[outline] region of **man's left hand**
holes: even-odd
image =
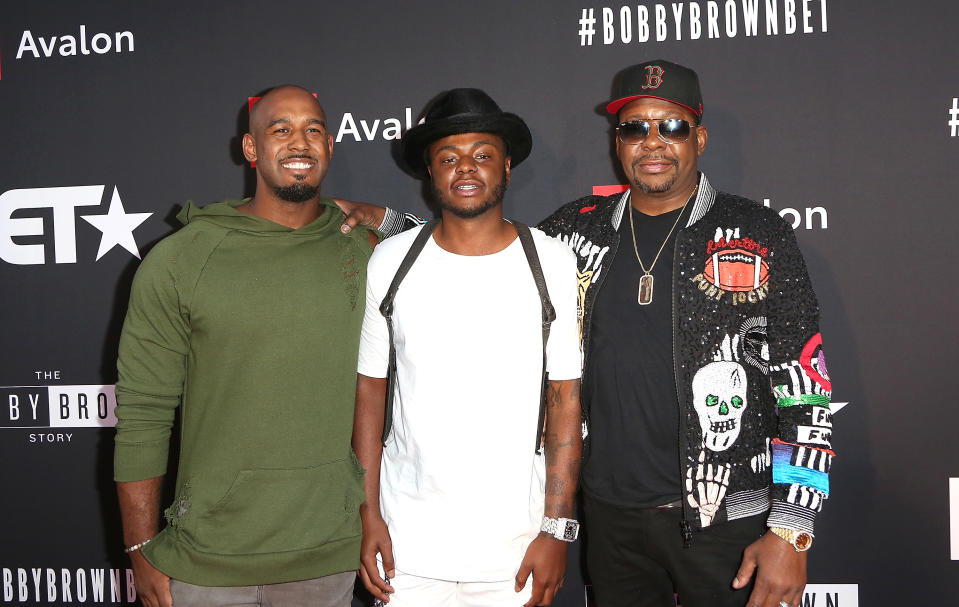
[[[358,225],[366,226],[374,229],[380,227],[385,215],[385,207],[367,203],[357,202],[336,198],[332,199],[347,217],[341,226],[342,233],[349,233],[352,229]]]
[[[807,577],[807,552],[797,552],[792,545],[771,532],[767,532],[764,536],[751,544],[745,550],[742,563],[732,584],[733,588],[740,589],[746,586],[755,572],[756,580],[747,607],[779,607],[781,601],[793,607],[799,607]]]
[[[565,579],[568,543],[541,533],[528,547],[515,579],[515,589],[517,593],[525,587],[528,577],[532,573],[533,579],[532,597],[523,607],[534,607],[540,605],[550,605],[559,591]]]

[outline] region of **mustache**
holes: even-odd
[[[290,160],[297,159],[302,159],[314,161],[316,160],[313,156],[305,154],[295,154],[291,155],[282,158],[279,162],[286,162]]]
[[[674,159],[666,157],[662,155],[658,154],[649,154],[641,157],[632,162],[632,166],[634,167],[639,164],[644,162],[651,161],[657,161],[666,162],[670,163],[674,165],[678,165],[678,161]]]

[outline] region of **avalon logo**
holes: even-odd
[[[112,34],[102,32],[89,36],[85,25],[79,25],[79,31],[63,34],[54,34],[48,37],[40,35],[35,36],[31,30],[25,30],[22,34],[16,57],[20,59],[25,55],[31,55],[35,58],[61,56],[91,55],[91,51],[96,54],[103,54],[113,51],[117,53],[125,52],[134,52],[134,37],[131,31],[116,32]]]
[[[48,36],[28,30],[23,30],[15,57],[18,60],[31,57],[37,59],[91,55],[101,55],[109,53],[133,53],[135,49],[134,34],[129,30],[109,33],[103,32],[89,33],[85,24],[80,24],[77,30],[71,32],[55,33]]]
[[[42,237],[52,232],[53,261],[58,264],[77,262],[76,228],[76,207],[102,206],[105,185],[91,185],[10,190],[0,194],[0,259],[10,264],[23,265],[40,265],[46,263],[49,241],[42,243],[21,242],[23,237]],[[117,245],[139,259],[140,255],[133,231],[154,213],[126,213],[118,191],[114,186],[106,214],[80,215],[83,219],[102,233],[96,259],[100,259]],[[52,209],[51,231],[46,228],[46,219],[41,216],[13,216],[19,211],[29,209]]]

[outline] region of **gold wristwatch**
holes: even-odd
[[[808,550],[812,545],[814,536],[807,532],[792,529],[777,527],[769,527],[770,532],[775,534],[792,545],[797,552],[803,552]]]

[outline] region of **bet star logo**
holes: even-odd
[[[132,232],[153,213],[126,213],[124,209],[116,187],[115,186],[107,214],[83,216],[82,218],[102,232],[101,238],[96,260],[100,259],[106,253],[118,245],[122,247],[139,259],[140,255]]]
[[[0,195],[0,259],[15,265],[40,265],[46,263],[46,247],[50,245],[49,241],[41,243],[23,242],[25,236],[33,241],[50,233],[45,228],[45,216],[25,216],[17,211],[28,209],[52,209],[52,227],[54,263],[77,263],[76,226],[76,207],[101,206],[105,185],[8,190]],[[106,214],[80,216],[102,233],[96,259],[100,259],[118,245],[139,259],[140,255],[133,231],[154,213],[126,213],[117,188],[114,187]]]

